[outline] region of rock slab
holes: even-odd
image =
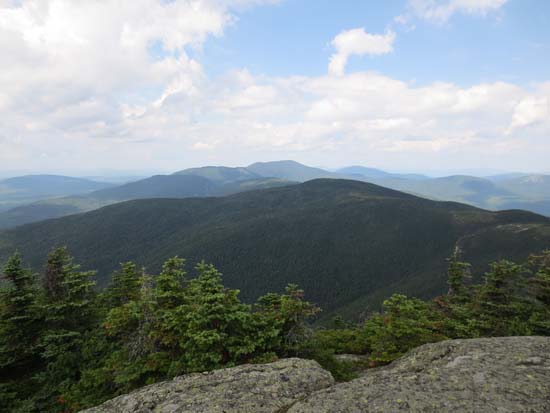
[[[87,413],[213,413],[217,412],[230,413],[275,413],[284,412],[295,402],[318,390],[331,386],[334,382],[330,373],[324,370],[315,361],[292,358],[261,365],[246,365],[204,373],[192,374],[178,377],[170,381],[157,383],[113,399],[99,406],[83,411]]]
[[[452,340],[421,346],[386,367],[368,371],[363,377],[316,392],[304,400],[295,403],[287,413],[359,413],[382,412],[482,412],[487,413],[550,412],[550,337],[506,337],[463,340]]]

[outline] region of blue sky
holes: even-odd
[[[291,0],[273,5],[249,9],[239,14],[237,22],[226,30],[223,36],[210,38],[205,44],[200,55],[206,70],[210,75],[218,75],[236,67],[246,67],[252,72],[275,76],[289,76],[294,75],[317,76],[325,74],[328,59],[332,53],[330,42],[343,29],[362,27],[373,33],[382,33],[391,28],[398,33],[393,54],[381,57],[354,57],[349,62],[348,71],[377,71],[402,80],[414,80],[424,84],[436,81],[447,81],[466,86],[482,82],[507,81],[522,84],[547,80],[550,72],[550,2],[542,0],[519,0],[507,2],[496,13],[485,15],[454,14],[447,22],[435,24],[417,19],[410,23],[415,29],[394,22],[394,18],[407,10],[407,1],[399,0],[378,1],[368,0],[317,0]]]
[[[99,169],[168,171],[207,164],[241,165],[260,160],[293,159],[310,164],[336,167],[356,163],[393,170],[465,170],[478,169],[548,171],[547,160],[550,150],[550,2],[545,0],[190,0],[153,0],[86,2],[63,0],[0,1],[0,50],[5,69],[0,83],[0,168],[55,172],[69,171],[87,173]]]

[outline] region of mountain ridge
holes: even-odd
[[[38,269],[50,248],[66,244],[84,268],[97,269],[100,285],[104,286],[120,261],[133,260],[155,272],[168,257],[176,255],[188,258],[190,265],[203,259],[216,265],[225,275],[228,287],[241,289],[244,300],[251,301],[267,291],[281,291],[288,282],[297,283],[308,292],[309,297],[326,309],[326,316],[360,301],[364,308],[376,306],[389,285],[399,285],[398,291],[423,297],[441,293],[446,286],[445,273],[446,258],[452,253],[459,239],[471,234],[473,238],[463,244],[466,258],[475,265],[478,278],[484,272],[488,263],[500,258],[523,259],[530,253],[550,247],[550,219],[527,211],[490,212],[456,202],[436,202],[372,184],[349,180],[319,179],[296,185],[252,191],[216,198],[152,199],[127,201],[82,214],[26,225],[0,233],[0,260],[18,249],[32,266]],[[514,225],[524,226],[524,230],[517,233]]]

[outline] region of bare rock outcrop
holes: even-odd
[[[191,374],[148,386],[85,411],[91,413],[357,413],[384,412],[442,412],[463,413],[550,412],[550,337],[507,337],[444,341],[419,347],[386,367],[367,370],[363,376],[349,382],[334,385],[333,377],[313,360],[287,359],[264,365],[247,365],[205,373]]]
[[[324,370],[315,361],[292,358],[261,365],[246,365],[204,373],[191,374],[179,377],[169,381],[157,383],[113,399],[97,407],[85,410],[86,413],[240,413],[246,412],[273,413],[285,412],[290,405],[316,391],[331,386],[334,382],[330,373]]]
[[[382,412],[482,412],[486,413],[495,412],[550,412],[550,337],[508,337],[464,340],[452,340],[420,346],[387,367],[370,370],[361,378],[316,392],[289,409],[287,413],[359,413]]]

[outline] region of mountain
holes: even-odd
[[[0,213],[0,229],[11,228],[25,224],[52,218],[57,218],[77,213],[89,211],[118,202],[136,199],[157,198],[177,198],[222,196],[257,189],[275,187],[293,184],[292,182],[276,178],[265,178],[254,175],[256,179],[229,181],[214,181],[198,175],[174,174],[172,175],[159,175],[122,185],[99,190],[83,196],[74,196],[42,200],[27,205],[23,205]]]
[[[262,178],[262,176],[255,173],[244,167],[239,167],[209,166],[206,167],[192,168],[181,171],[175,173],[175,175],[190,175],[204,177],[214,182],[223,183],[251,180]]]
[[[408,178],[404,175],[399,176],[392,175],[376,177],[365,177],[363,180],[394,189],[436,200],[445,200],[466,203],[483,208],[495,210],[518,209],[524,209],[545,215],[550,216],[550,177],[545,175],[528,175],[505,177],[503,176],[497,179],[482,178],[464,175],[458,175],[436,178]]]
[[[159,175],[122,185],[114,186],[87,194],[60,198],[42,200],[32,203],[32,199],[25,202],[15,203],[17,207],[10,210],[5,205],[3,213],[0,200],[0,229],[91,210],[120,201],[150,198],[177,198],[215,196],[221,196],[255,189],[275,187],[322,178],[342,178],[368,182],[430,199],[460,202],[491,210],[523,209],[550,216],[550,176],[546,175],[506,174],[485,178],[462,175],[435,178],[414,174],[398,174],[361,166],[351,166],[332,172],[307,166],[294,161],[273,161],[253,164],[247,167],[210,166],[186,169],[170,175]],[[66,191],[70,191],[72,186],[68,185]]]
[[[219,186],[211,180],[199,176],[189,175],[156,175],[149,178],[115,187],[101,190],[93,192],[89,197],[95,199],[109,201],[119,201],[148,198],[181,198],[202,196],[202,197],[215,195],[218,191]]]
[[[23,226],[0,233],[0,258],[4,259],[17,248],[35,269],[40,270],[49,249],[66,244],[85,269],[97,269],[98,284],[105,286],[120,261],[134,260],[154,273],[166,258],[176,255],[187,258],[190,266],[203,259],[216,265],[224,274],[224,281],[227,286],[240,289],[245,300],[251,300],[268,291],[281,291],[287,283],[298,283],[307,293],[308,298],[322,306],[326,318],[338,311],[346,315],[372,310],[394,291],[427,298],[446,289],[445,261],[457,244],[465,250],[465,258],[473,263],[476,280],[487,268],[487,263],[503,257],[515,260],[522,260],[530,253],[550,247],[550,219],[524,211],[492,212],[457,203],[432,201],[371,184],[348,180],[321,179],[295,185],[246,192],[219,198],[147,199],[120,203],[85,213]]]
[[[28,175],[0,180],[0,211],[9,209],[15,206],[24,204],[46,198],[57,197],[75,194],[82,194],[111,186],[110,184],[87,179],[64,176],[52,175]]]
[[[545,199],[550,200],[550,175],[532,174],[506,179],[499,182],[499,186],[523,197],[533,200],[540,200]]]
[[[264,177],[275,177],[292,181],[303,182],[314,179],[325,178],[341,178],[341,175],[318,168],[310,167],[291,160],[282,160],[284,161],[260,162],[252,164],[247,167],[247,170]]]
[[[384,171],[379,169],[360,166],[351,166],[349,167],[341,168],[335,171],[337,173],[343,175],[354,176],[358,178],[369,178],[382,179],[386,178],[411,179],[427,179],[428,177],[424,175],[418,174],[404,174],[392,173]]]

